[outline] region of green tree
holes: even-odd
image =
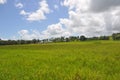
[[[120,40],[120,33],[116,33],[112,34],[112,39],[115,40]]]
[[[84,41],[88,39],[83,35],[81,36],[80,37],[80,41]]]
[[[109,36],[100,36],[99,39],[102,40],[109,40]]]

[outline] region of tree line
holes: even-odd
[[[83,35],[79,36],[62,37],[54,38],[39,40],[40,39],[26,40],[4,40],[0,39],[0,45],[11,45],[24,44],[35,44],[42,43],[55,42],[53,43],[58,42],[67,42],[80,41],[86,41],[99,40],[110,40],[111,37],[113,41],[114,40],[120,40],[120,33],[114,33],[110,36],[106,36],[94,37],[87,37]]]

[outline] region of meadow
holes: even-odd
[[[54,43],[38,44],[18,45],[12,45],[0,46],[0,80],[120,80],[120,41],[88,41],[90,42],[84,41],[86,42],[72,42]]]

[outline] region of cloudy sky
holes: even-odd
[[[77,36],[83,35],[87,36],[91,36],[110,35],[116,32],[120,32],[120,0],[0,0],[0,38],[3,39],[26,39],[26,40],[30,39],[34,39],[34,38],[38,39],[51,38],[51,37],[70,36],[74,35]]]

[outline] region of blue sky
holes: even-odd
[[[120,32],[120,25],[119,27],[120,21],[120,1],[108,0],[95,0],[97,1],[91,0],[45,0],[0,0],[0,38],[5,39],[24,39],[29,40],[27,39],[32,39],[36,38],[37,39],[41,39],[55,37],[66,36],[64,37],[75,35],[96,36],[105,35],[109,35],[113,33],[114,32]]]
[[[66,17],[67,17],[67,9],[65,9],[62,7],[60,5],[58,0],[50,0],[52,1],[48,0],[47,4],[48,3],[49,3],[49,7],[51,10],[51,11],[48,16],[48,14],[44,15],[48,18],[45,20],[31,21],[27,21],[24,16],[20,15],[20,11],[23,10],[25,10],[31,12],[37,10],[39,7],[39,3],[37,3],[41,1],[39,0],[33,0],[29,1],[29,0],[22,1],[18,0],[19,1],[13,1],[13,2],[9,0],[10,1],[6,1],[8,2],[4,4],[0,4],[0,23],[1,21],[0,26],[0,37],[8,39],[10,39],[14,36],[20,37],[19,36],[17,33],[18,31],[26,29],[24,30],[38,30],[40,31],[45,30],[48,25],[59,22],[59,18]],[[23,4],[23,6],[24,6],[26,7],[22,7],[20,10],[18,7],[15,6],[19,3]],[[62,13],[59,9],[55,9],[54,6],[54,5],[58,5],[57,6],[61,7]]]

